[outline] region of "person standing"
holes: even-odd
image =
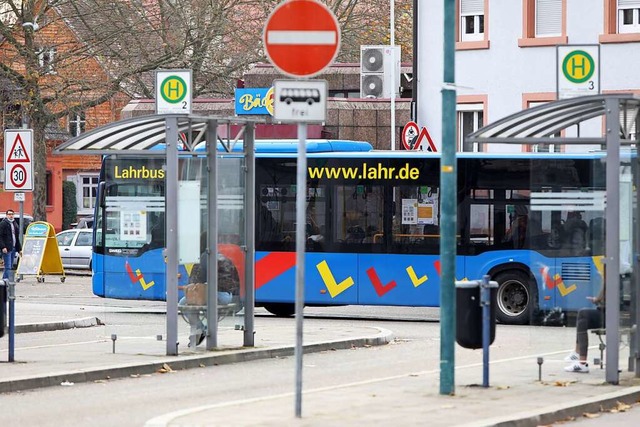
[[[17,222],[14,219],[14,210],[6,210],[6,216],[0,223],[0,249],[2,252],[2,256],[4,263],[4,268],[3,279],[9,279],[9,271],[12,267],[17,253],[21,252],[22,248],[19,238],[19,231]]]

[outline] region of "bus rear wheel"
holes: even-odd
[[[520,325],[529,323],[531,314],[534,309],[535,299],[535,289],[533,289],[528,275],[519,271],[508,271],[499,274],[494,278],[498,283],[497,298],[496,317],[499,322],[507,324],[516,324]]]
[[[264,304],[264,308],[269,312],[273,314],[278,317],[290,317],[295,314],[295,304],[291,303],[271,303],[267,304]]]

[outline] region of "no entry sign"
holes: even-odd
[[[340,42],[340,32],[337,20],[327,6],[314,0],[290,0],[282,3],[276,7],[267,20],[263,34],[263,42],[268,58],[276,68],[284,74],[293,77],[311,77],[320,73],[333,62],[339,50]]]

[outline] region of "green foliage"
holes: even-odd
[[[68,181],[63,181],[63,209],[62,228],[66,229],[70,228],[70,224],[77,221],[77,214],[78,210],[76,198],[76,186],[74,182]]]

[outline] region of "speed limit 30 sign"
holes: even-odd
[[[4,135],[4,167],[5,174],[4,187],[5,191],[17,191],[21,192],[28,191],[33,191],[33,176],[32,159],[33,131],[29,129],[20,129],[18,130],[5,130]]]

